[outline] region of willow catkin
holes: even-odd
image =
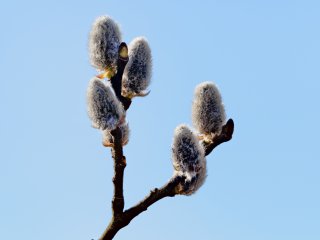
[[[205,153],[203,148],[196,136],[189,128],[188,126],[182,124],[175,129],[172,147],[172,157],[173,165],[175,170],[175,174],[185,177],[185,181],[179,188],[179,194],[190,195],[196,192],[202,185],[206,177],[206,164]]]
[[[92,65],[99,70],[106,70],[106,68],[116,68],[116,63],[118,56],[118,49],[121,42],[121,35],[119,27],[117,23],[113,19],[108,16],[99,16],[95,21],[92,26],[92,28],[89,37],[89,52],[90,60]]]
[[[91,120],[92,120],[93,126],[102,130],[108,130],[110,131],[114,129],[123,121],[125,116],[125,112],[123,107],[121,103],[117,98],[114,93],[114,92],[109,83],[104,82],[98,78],[94,77],[96,78],[91,79],[87,91],[87,98],[88,114]]]
[[[212,134],[219,133],[226,119],[224,105],[223,105],[221,96],[218,89],[214,83],[210,82],[205,82],[198,85],[195,89],[194,98],[192,106],[192,121],[194,126],[200,133],[205,134]]]
[[[138,37],[133,40],[129,45],[129,60],[126,66],[123,74],[122,83],[122,94],[123,96],[131,98],[135,96],[140,96],[144,95],[150,83],[152,72],[152,61],[151,50],[148,43],[146,39],[142,37]]]

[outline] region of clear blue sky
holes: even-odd
[[[128,164],[125,173],[125,189],[126,207],[130,207],[145,196],[152,188],[162,186],[172,175],[170,152],[173,130],[180,123],[191,123],[191,105],[194,87],[200,82],[212,80],[220,87],[228,116],[234,119],[236,127],[233,140],[218,147],[208,158],[208,179],[196,195],[189,197],[180,196],[162,200],[132,221],[130,225],[119,232],[115,239],[123,240],[127,239],[242,240],[316,240],[320,239],[320,156],[319,152],[320,54],[320,1],[275,1],[226,0],[214,1],[127,1],[17,1],[11,0],[0,3],[0,55],[1,83],[0,106],[1,110],[0,139],[0,239],[61,240],[84,240],[97,239],[108,223],[111,211],[113,165],[109,149],[102,147],[100,132],[90,127],[86,109],[86,90],[89,79],[97,72],[89,65],[87,45],[88,33],[95,17],[105,14],[112,16],[121,26],[124,40],[129,43],[135,36],[144,36],[149,40],[153,54],[154,64],[151,93],[148,97],[135,99],[127,117],[131,128],[130,144],[124,149]]]

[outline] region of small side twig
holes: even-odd
[[[221,133],[215,136],[214,137],[211,142],[207,143],[208,142],[203,142],[203,145],[205,150],[205,154],[206,156],[210,154],[214,148],[215,148],[222,143],[226,142],[232,139],[232,137],[234,130],[234,121],[231,119],[229,119],[226,124],[222,127]]]
[[[150,206],[159,200],[165,197],[172,197],[176,195],[176,187],[185,180],[185,176],[177,176],[172,179],[166,184],[162,187],[160,189],[156,188],[150,192],[150,194],[143,199],[145,200],[143,200],[134,206],[124,212],[124,216],[128,222],[128,223],[135,217],[144,211],[146,211],[148,208]]]

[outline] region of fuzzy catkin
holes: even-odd
[[[92,65],[99,70],[106,70],[106,68],[116,68],[116,63],[118,56],[118,49],[121,42],[121,35],[119,27],[115,21],[108,16],[100,16],[94,21],[89,37],[89,50],[90,60]]]
[[[192,121],[194,126],[200,133],[205,134],[215,134],[220,132],[222,127],[226,120],[225,111],[221,96],[219,91],[215,84],[211,82],[205,82],[198,85],[195,89],[194,98],[192,106]]]
[[[129,124],[126,122],[122,124],[119,127],[121,131],[122,135],[122,146],[126,145],[129,141],[129,137],[130,133]],[[114,143],[113,137],[110,132],[111,131],[105,130],[103,132],[102,130],[103,138],[103,145],[107,147],[112,147]]]
[[[144,91],[146,90],[150,83],[152,72],[152,61],[151,50],[148,43],[146,39],[142,37],[138,37],[133,40],[129,45],[129,60],[126,66],[123,74],[122,83],[122,95],[126,97],[130,97],[131,98],[135,96],[144,95]]]
[[[204,150],[197,137],[189,128],[188,126],[182,124],[175,129],[173,142],[172,147],[172,156],[173,164],[176,174],[180,175],[185,177],[185,181],[183,185],[180,186],[179,194],[186,195],[190,195],[196,192],[202,185],[206,177],[206,162]]]
[[[95,78],[91,79],[87,91],[87,98],[88,114],[94,126],[102,130],[107,130],[111,131],[117,127],[121,121],[123,121],[125,116],[125,112],[122,105],[119,101],[115,95],[113,90],[110,85],[104,82],[100,79],[95,77]]]

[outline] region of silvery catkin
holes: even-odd
[[[195,89],[194,98],[192,106],[192,121],[194,126],[200,133],[208,135],[213,134],[219,133],[226,119],[224,105],[223,105],[221,96],[218,89],[214,83],[210,82],[205,82],[198,85]]]
[[[175,175],[185,176],[185,181],[180,187],[179,194],[190,195],[196,192],[202,185],[206,177],[206,162],[205,155],[203,147],[199,142],[196,135],[190,130],[188,126],[182,124],[175,129],[172,147],[172,156],[173,164],[175,171]]]
[[[152,61],[151,50],[148,43],[146,39],[142,37],[138,37],[133,40],[129,45],[129,60],[126,66],[123,74],[122,83],[122,94],[123,96],[131,98],[135,96],[142,96],[146,94],[145,90],[146,90],[150,83],[152,72]]]
[[[115,21],[108,16],[101,16],[96,19],[92,26],[92,28],[89,37],[89,50],[90,60],[92,65],[99,70],[106,70],[106,68],[116,68],[116,63],[118,56],[118,49],[121,42],[121,35],[119,27]]]
[[[102,130],[108,130],[110,131],[114,129],[123,121],[125,116],[125,112],[122,105],[119,101],[115,95],[113,90],[109,83],[104,82],[98,78],[94,77],[96,78],[91,79],[87,91],[87,96],[88,114],[91,120],[92,120],[93,126]]]

